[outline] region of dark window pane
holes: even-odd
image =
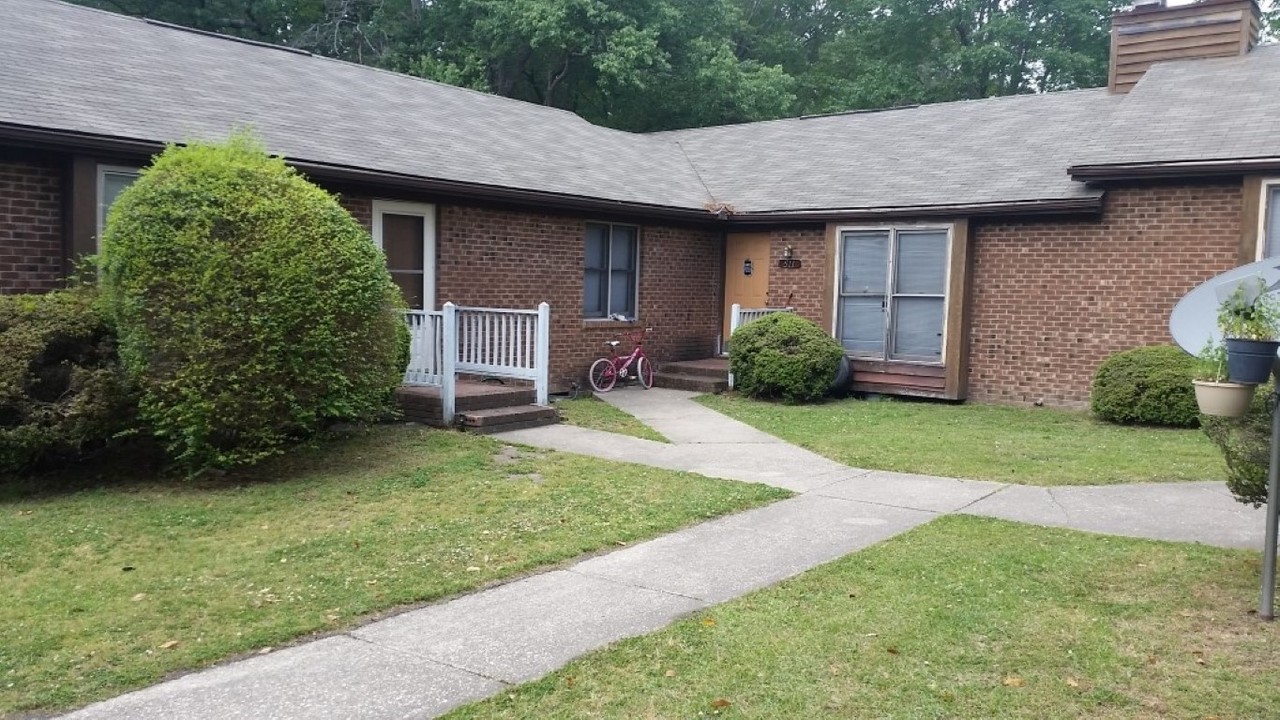
[[[630,318],[635,318],[634,305],[634,287],[633,282],[634,276],[631,272],[624,270],[616,270],[611,272],[609,310],[610,314],[620,313]]]
[[[589,269],[602,270],[608,268],[609,226],[588,223],[585,252],[585,267]]]
[[[944,300],[940,298],[903,297],[894,299],[893,342],[893,359],[934,361],[941,361],[944,306]]]
[[[630,270],[635,268],[636,233],[636,227],[614,226],[612,236],[610,264],[611,269],[618,270]]]
[[[393,270],[420,271],[424,270],[424,218],[420,216],[401,215],[386,213],[382,215],[382,239],[384,252],[387,257],[388,267]]]
[[[843,346],[848,352],[863,355],[883,356],[885,331],[885,315],[883,299],[879,297],[842,297],[840,306],[838,336]]]
[[[896,292],[903,294],[927,294],[940,295],[945,294],[947,259],[947,231],[901,231],[898,236],[896,272]]]
[[[597,269],[586,269],[584,277],[584,315],[588,317],[602,317],[606,315],[604,297],[605,288],[604,273]]]
[[[423,292],[424,274],[420,272],[392,272],[391,276],[396,285],[400,288],[406,302],[411,309],[424,309],[423,302]]]
[[[889,236],[887,231],[844,233],[843,240],[841,294],[883,294],[886,290],[886,284]]]

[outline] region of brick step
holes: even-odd
[[[723,379],[727,378],[729,366],[727,358],[708,358],[698,360],[682,361],[663,363],[660,368],[661,372],[690,376],[718,378]]]
[[[561,420],[558,411],[552,407],[527,404],[525,405],[464,411],[458,412],[458,422],[465,431],[483,434],[554,424]]]
[[[711,394],[723,392],[728,388],[727,378],[723,377],[719,378],[668,372],[664,370],[654,374],[654,386],[664,388]]]

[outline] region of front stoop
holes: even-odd
[[[459,424],[466,431],[482,434],[486,434],[556,424],[560,419],[558,411],[551,407],[530,404],[525,405],[466,411],[458,413]]]
[[[654,377],[654,386],[664,388],[712,394],[723,392],[728,389],[728,360],[724,358],[708,358],[697,360],[664,363]]]
[[[492,432],[551,424],[559,421],[559,414],[554,408],[535,405],[536,394],[533,388],[490,383],[464,381],[457,384],[454,423],[472,432]],[[401,386],[394,395],[405,420],[438,427],[444,427],[439,387]]]

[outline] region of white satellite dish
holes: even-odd
[[[1199,353],[1208,341],[1221,342],[1223,338],[1217,326],[1217,314],[1220,303],[1232,295],[1242,283],[1253,284],[1256,277],[1260,277],[1268,293],[1280,290],[1280,258],[1272,258],[1238,267],[1216,276],[1194,288],[1180,299],[1170,314],[1169,327],[1174,340],[1184,351],[1194,355]]]

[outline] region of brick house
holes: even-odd
[[[1168,341],[1167,314],[1181,294],[1218,272],[1280,249],[1280,46],[1257,45],[1260,12],[1253,0],[1210,0],[1177,8],[1149,3],[1114,17],[1110,87],[638,135],[590,125],[573,114],[271,46],[44,0],[1,0],[6,19],[0,34],[0,223],[0,294],[57,288],[77,256],[94,252],[107,206],[164,143],[224,136],[245,125],[314,181],[334,192],[386,251],[394,278],[414,305],[552,306],[552,386],[576,379],[622,325],[607,318],[618,312],[658,329],[650,345],[658,361],[708,357],[720,348],[730,305],[792,307],[832,332],[853,359],[856,389],[940,398],[1077,407],[1087,403],[1090,377],[1100,361],[1117,350]]]

